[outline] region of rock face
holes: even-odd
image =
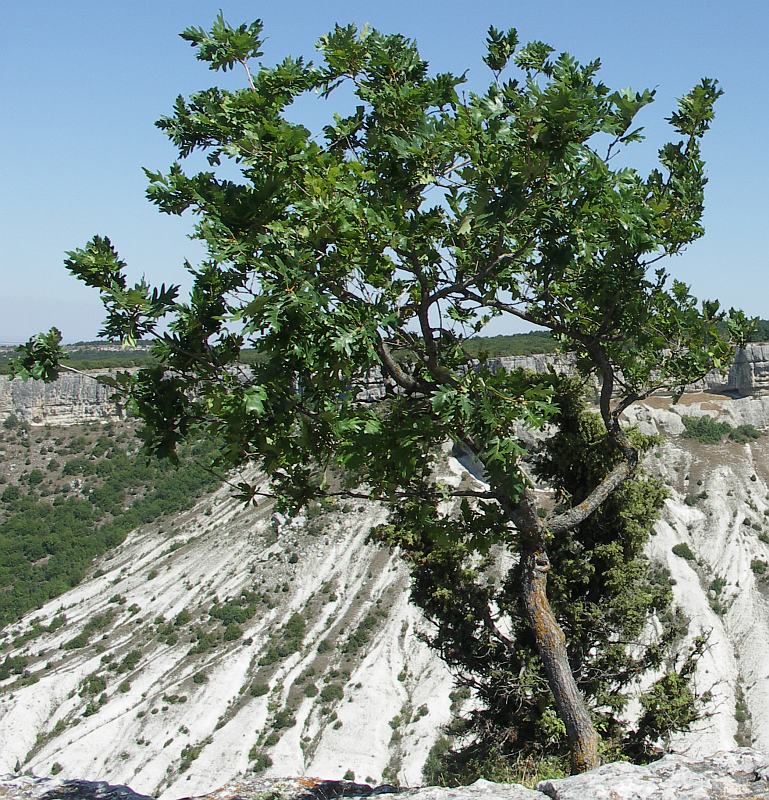
[[[11,380],[6,376],[0,376],[0,423],[12,414],[29,424],[59,426],[104,421],[121,417],[124,411],[111,398],[112,390],[90,377],[71,373],[62,373],[58,380],[48,384],[38,381]]]
[[[751,748],[741,748],[698,760],[672,755],[644,767],[623,763],[607,764],[589,773],[564,779],[541,781],[534,790],[515,784],[501,784],[480,780],[468,786],[453,788],[431,787],[404,789],[388,786],[374,788],[359,784],[308,779],[271,780],[267,781],[244,776],[196,800],[331,800],[342,797],[369,797],[382,795],[405,800],[760,800],[769,798],[769,757]],[[123,786],[112,786],[106,783],[6,775],[0,779],[0,796],[6,800],[151,800]]]
[[[688,391],[693,392],[703,391],[734,394],[738,396],[748,396],[769,393],[769,344],[752,343],[737,351],[734,362],[727,372],[713,370],[700,381],[688,387]],[[574,359],[568,355],[553,355],[543,354],[537,355],[489,358],[491,366],[501,369],[525,369],[542,373],[551,367],[558,372],[570,373],[574,371]]]
[[[101,779],[130,785],[142,793],[168,798],[203,793],[260,764],[262,776],[317,775],[340,778],[350,770],[357,779],[417,784],[430,747],[451,715],[452,677],[415,634],[424,623],[408,599],[408,579],[399,558],[365,541],[370,528],[383,520],[383,510],[372,503],[347,503],[287,520],[275,515],[269,505],[244,509],[224,488],[175,519],[136,530],[121,546],[98,562],[91,578],[6,630],[1,658],[26,657],[25,673],[0,681],[0,773],[20,767],[44,774],[60,763],[61,777]],[[649,544],[649,555],[670,570],[675,600],[689,619],[689,638],[705,632],[711,642],[698,667],[697,690],[712,692],[711,715],[674,740],[673,750],[702,756],[746,742],[769,752],[769,579],[754,569],[754,562],[769,562],[769,435],[748,444],[701,445],[679,436],[682,414],[710,414],[737,424],[747,422],[769,429],[769,397],[707,399],[674,405],[661,397],[631,409],[630,420],[667,438],[646,466],[663,477],[672,491]],[[231,638],[222,640],[226,605],[248,591],[266,595]],[[67,621],[54,631],[23,640],[33,627],[49,626],[62,613]],[[469,478],[459,463],[447,458],[446,482]],[[94,620],[102,620],[100,629],[78,647],[71,645]],[[674,546],[687,544],[691,557],[676,554]],[[214,646],[207,635],[220,631]],[[242,612],[230,606],[230,618]]]
[[[769,797],[769,757],[748,747],[730,752],[721,752],[701,760],[694,760],[672,754],[644,768],[626,763],[609,764],[586,774],[565,779],[540,782],[537,787],[543,800],[545,796],[554,800],[653,800],[730,800],[734,798],[749,798],[756,800]]]
[[[769,344],[751,344],[737,352],[734,362],[729,373],[729,383],[739,395],[745,395],[769,393]]]

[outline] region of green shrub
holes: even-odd
[[[233,623],[242,624],[251,619],[255,614],[262,599],[257,593],[251,591],[243,590],[239,596],[226,602],[221,604],[215,603],[209,611],[209,615],[213,618],[220,620],[225,627]]]
[[[336,700],[342,700],[344,696],[344,692],[342,686],[338,684],[329,684],[324,686],[320,692],[320,697],[323,702],[330,702]]]
[[[94,674],[86,677],[81,683],[79,693],[81,697],[92,696],[103,693],[107,687],[107,683],[105,678]]]
[[[681,418],[686,430],[682,435],[686,438],[690,438],[704,444],[715,444],[720,442],[733,430],[732,426],[724,422],[719,422],[708,416],[697,417],[687,416],[682,416]]]
[[[242,637],[242,631],[239,625],[234,622],[232,622],[227,625],[223,635],[224,641],[234,641]]]
[[[681,416],[682,421],[686,429],[683,436],[687,438],[691,438],[703,444],[715,444],[721,442],[727,436],[731,442],[743,444],[758,439],[762,434],[754,425],[744,424],[734,427],[726,422],[719,422],[708,416],[697,417],[687,416]]]
[[[178,628],[188,624],[191,621],[192,617],[190,613],[187,609],[182,609],[177,615],[174,620],[174,626]]]
[[[202,492],[215,487],[216,481],[197,461],[205,462],[214,451],[216,443],[207,440],[186,445],[181,449],[179,465],[136,457],[136,443],[129,439],[128,431],[123,445],[113,434],[111,450],[96,448],[95,453],[105,452],[103,457],[89,454],[67,459],[63,467],[51,458],[49,468],[55,480],[63,470],[73,475],[89,474],[89,492],[68,495],[66,485],[56,489],[55,501],[42,500],[31,491],[24,495],[17,486],[6,486],[0,497],[4,504],[0,516],[0,551],[3,555],[0,573],[0,628],[76,586],[90,570],[94,559],[121,543],[129,532],[139,526],[189,507]],[[87,451],[88,443],[85,437],[76,436],[58,441],[60,451]],[[45,442],[31,445],[39,456],[49,449]],[[26,478],[35,485],[42,472],[33,469]]]
[[[252,769],[255,772],[260,772],[273,765],[273,759],[267,754],[254,748],[249,752],[249,756],[253,762]]]
[[[673,546],[672,549],[673,554],[677,556],[685,559],[691,561],[695,560],[695,556],[687,543],[683,542],[684,543],[679,543]]]
[[[273,726],[275,730],[280,730],[292,727],[296,724],[296,719],[291,708],[286,708],[277,712],[274,717]]]
[[[729,439],[737,443],[747,443],[761,437],[762,433],[755,426],[748,424],[744,424],[736,427],[729,434]]]
[[[354,653],[367,644],[375,628],[377,619],[375,613],[368,613],[363,619],[355,631],[351,634],[343,645],[341,649],[343,653],[348,654]]]
[[[18,487],[14,485],[11,485],[6,488],[0,498],[4,503],[12,503],[16,501],[21,497],[21,493]]]
[[[68,650],[79,649],[85,647],[95,633],[106,628],[111,623],[114,618],[115,614],[114,610],[110,610],[102,614],[98,615],[90,619],[86,624],[82,632],[62,645],[63,649]]]
[[[201,743],[197,745],[188,744],[182,749],[179,770],[181,772],[185,771],[189,768],[193,761],[197,759],[205,746],[205,743]]]
[[[213,633],[206,631],[203,628],[199,627],[194,630],[195,643],[189,652],[193,655],[205,654],[214,650],[218,647],[220,641],[220,637]]]
[[[27,482],[30,486],[34,486],[38,485],[42,483],[44,479],[44,474],[38,469],[33,469],[27,476]]]
[[[764,575],[769,567],[766,561],[759,559],[753,559],[751,562],[751,568],[754,574],[759,575]]]
[[[12,675],[21,675],[28,664],[28,657],[21,655],[15,656],[6,656],[0,667],[0,680],[4,680],[8,678]]]
[[[301,614],[294,612],[284,627],[270,637],[270,641],[260,660],[260,665],[270,665],[297,652],[300,648],[303,641],[306,629],[306,624]]]
[[[723,589],[726,585],[726,580],[721,577],[716,577],[710,584],[709,589],[711,590],[716,594],[720,594]]]
[[[120,673],[132,671],[137,666],[141,659],[141,650],[135,649],[124,656],[122,660],[116,665],[116,671]]]

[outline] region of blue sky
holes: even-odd
[[[110,235],[135,278],[144,273],[153,282],[183,281],[182,260],[199,255],[198,245],[187,238],[188,222],[159,214],[145,199],[142,166],[165,169],[175,154],[152,122],[170,109],[175,97],[213,84],[217,80],[176,34],[189,24],[208,25],[221,7],[231,23],[262,18],[268,38],[264,60],[273,61],[290,53],[312,56],[315,40],[336,22],[366,24],[415,37],[434,70],[470,71],[470,84],[480,86],[487,76],[480,60],[487,26],[517,27],[522,41],[541,39],[584,60],[602,58],[602,79],[612,87],[657,88],[657,101],[642,114],[650,142],[637,148],[634,164],[647,169],[666,134],[665,120],[676,99],[703,76],[719,78],[727,94],[717,104],[717,118],[704,146],[709,176],[704,238],[668,265],[672,273],[690,283],[698,296],[718,298],[749,313],[769,317],[769,161],[767,154],[769,49],[769,5],[755,0],[713,3],[693,0],[502,2],[498,0],[403,0],[311,3],[304,0],[259,3],[236,0],[133,0],[126,2],[95,0],[27,0],[3,4],[0,50],[2,124],[0,128],[0,343],[22,340],[56,323],[69,341],[94,338],[102,317],[98,298],[69,275],[61,263],[66,250],[79,246],[96,233]],[[295,113],[309,114],[304,105]]]

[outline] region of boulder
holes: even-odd
[[[700,760],[694,760],[678,755],[669,755],[647,766],[638,766],[627,763],[614,763],[605,765],[588,773],[564,779],[541,781],[536,788],[552,800],[728,800],[739,798],[769,798],[769,757],[751,748],[741,748],[734,751],[722,752]]]

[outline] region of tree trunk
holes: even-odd
[[[521,555],[521,597],[557,708],[558,713],[565,726],[570,748],[572,773],[581,773],[599,766],[598,747],[599,739],[583,697],[574,679],[568,659],[565,636],[552,611],[547,595],[547,574],[551,565],[543,542],[525,538]]]

